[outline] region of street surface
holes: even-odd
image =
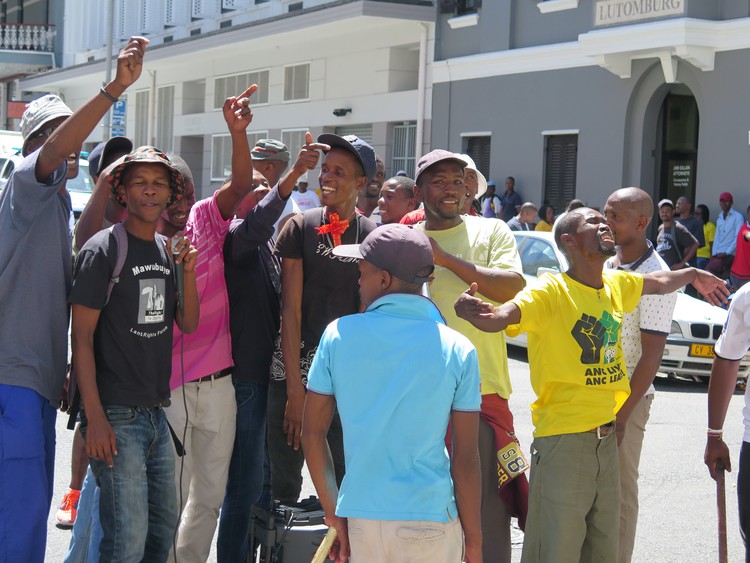
[[[707,386],[690,382],[669,380],[659,377],[657,381],[657,392],[647,429],[641,463],[641,509],[633,562],[684,563],[718,561],[716,487],[702,461],[705,443]],[[729,561],[744,560],[744,549],[738,527],[736,491],[737,460],[742,438],[742,396],[737,392],[732,400],[724,427],[725,437],[732,453],[733,472],[726,477]],[[534,397],[530,385],[525,352],[512,348],[509,364],[514,391],[510,401],[519,438],[528,456],[532,439],[532,430],[529,407]],[[68,416],[59,416],[58,421],[58,449],[53,504],[58,503],[68,486],[72,433],[65,428]],[[70,537],[70,531],[56,528],[54,517],[57,506],[52,506],[50,513],[46,561],[62,562]],[[514,534],[513,562],[520,561],[521,548],[520,534]],[[311,481],[306,473],[302,497],[315,493]],[[215,561],[215,542],[209,561]]]

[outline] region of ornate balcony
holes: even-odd
[[[38,24],[24,24],[6,23],[0,25],[0,81],[10,78],[26,75],[54,68],[53,42],[56,34],[54,25]]]

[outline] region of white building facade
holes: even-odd
[[[190,164],[200,196],[209,195],[229,173],[231,159],[230,141],[220,109],[226,97],[240,93],[253,82],[260,86],[252,100],[254,119],[248,130],[250,144],[263,137],[281,139],[296,156],[308,129],[315,136],[324,132],[353,133],[370,142],[386,163],[387,174],[393,175],[401,168],[413,173],[415,157],[427,149],[430,136],[431,89],[430,83],[436,9],[431,2],[352,0],[323,1],[255,0],[113,0],[113,54],[132,35],[144,35],[151,40],[141,77],[127,92],[112,119],[111,135],[125,134],[138,145],[149,144],[181,155]],[[105,79],[109,8],[107,0],[68,0],[65,7],[63,68],[28,78],[20,82],[27,101],[46,91],[60,94],[73,109],[92,96]],[[104,124],[89,137],[85,148],[91,148],[104,137]]]

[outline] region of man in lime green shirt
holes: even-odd
[[[478,281],[480,294],[494,303],[502,303],[512,298],[524,285],[521,264],[514,238],[506,224],[499,220],[459,214],[466,193],[464,178],[465,162],[452,152],[435,149],[418,161],[415,181],[418,196],[424,204],[425,221],[416,225],[430,237],[435,258],[435,280],[430,287],[430,295],[446,319],[448,325],[468,338],[478,351],[482,398],[479,441],[480,461],[482,468],[482,503],[483,555],[485,560],[502,563],[511,561],[510,517],[517,516],[522,530],[525,526],[528,486],[524,471],[528,467],[516,438],[508,402],[511,391],[505,343],[458,318],[453,309],[455,298],[471,281]]]

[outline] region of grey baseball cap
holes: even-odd
[[[396,224],[388,224],[375,228],[360,244],[338,245],[333,250],[334,255],[344,257],[363,259],[369,262],[381,270],[386,270],[396,277],[406,282],[413,283],[425,283],[433,280],[434,262],[432,247],[428,238],[424,233],[408,225]]]
[[[415,182],[417,182],[421,174],[431,166],[440,162],[447,161],[453,161],[458,164],[463,168],[465,168],[467,164],[459,155],[449,151],[441,149],[436,149],[421,157],[417,164],[415,176]]]

